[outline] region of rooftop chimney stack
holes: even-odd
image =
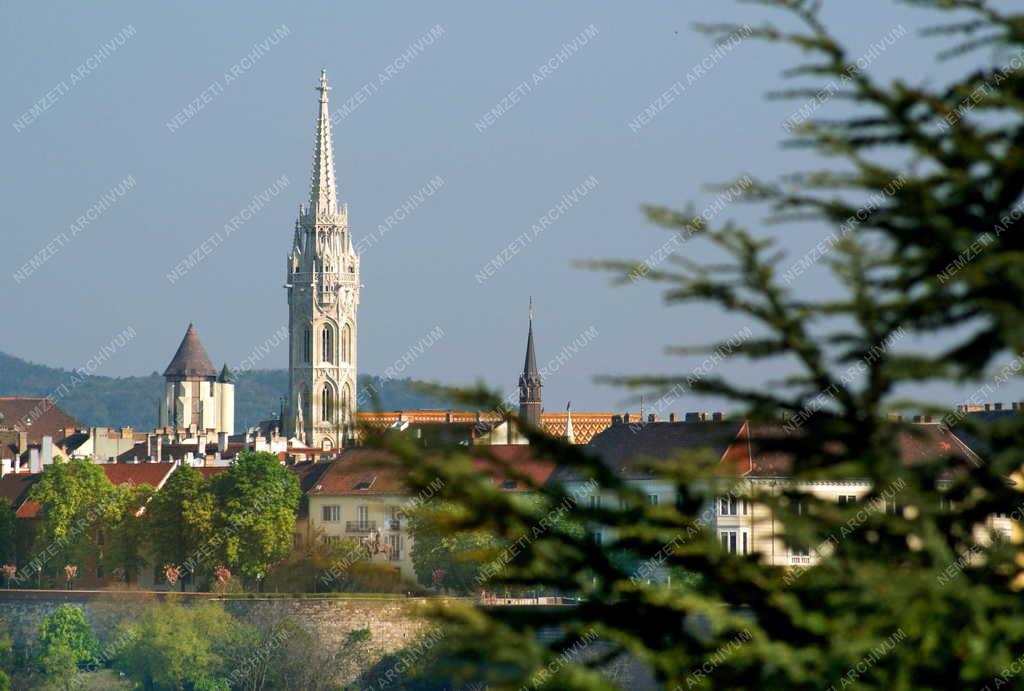
[[[6,476],[14,471],[12,469],[14,464],[14,459],[4,458],[0,462],[3,466],[0,466],[0,477]]]
[[[673,423],[677,421],[677,417],[675,413],[669,413],[668,422]]]
[[[155,439],[155,450],[156,462],[162,462],[163,458],[162,449],[163,439],[161,435],[157,435]]]
[[[39,449],[34,447],[29,450],[29,469],[31,473],[37,473],[41,472],[41,466]]]
[[[43,466],[50,465],[53,463],[53,440],[51,436],[47,435],[42,437],[41,448],[41,462]]]
[[[218,432],[218,452],[222,454],[227,451],[228,441],[228,434],[225,432]]]

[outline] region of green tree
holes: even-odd
[[[77,564],[98,559],[100,553],[95,539],[96,531],[103,526],[117,522],[121,506],[118,500],[118,491],[109,481],[101,468],[89,460],[78,459],[67,462],[57,458],[53,464],[46,467],[41,478],[30,490],[28,499],[41,505],[33,550],[37,559],[49,573],[55,573],[67,563]]]
[[[280,461],[276,455],[263,452],[241,452],[228,471],[214,478],[214,491],[217,501],[215,526],[226,563],[244,578],[261,582],[273,564],[287,557],[292,548],[294,527],[301,492],[296,478]]]
[[[0,498],[0,564],[17,564],[17,524],[13,508],[9,500],[5,498]]]
[[[727,24],[702,27],[728,43],[738,36],[794,46],[805,59],[787,74],[802,81],[777,95],[796,99],[791,145],[812,149],[827,160],[821,167],[767,181],[745,177],[728,183],[779,225],[814,221],[825,239],[808,259],[793,255],[763,227],[751,230],[691,209],[648,208],[649,218],[668,229],[677,252],[663,262],[616,261],[598,264],[626,286],[644,279],[660,284],[667,303],[713,306],[732,316],[748,336],[673,350],[681,355],[704,355],[727,364],[709,375],[624,377],[618,383],[670,397],[708,395],[731,401],[736,415],[779,432],[749,438],[753,454],[792,465],[792,480],[777,490],[738,485],[715,454],[689,452],[667,462],[637,461],[637,467],[675,486],[679,503],[652,507],[621,472],[574,448],[529,431],[535,452],[559,463],[623,502],[571,508],[580,523],[605,526],[601,544],[552,529],[525,543],[499,576],[511,588],[544,585],[581,596],[580,606],[556,612],[447,606],[434,612],[452,633],[451,675],[465,680],[484,675],[497,686],[574,689],[612,687],[599,668],[627,651],[647,664],[665,688],[791,689],[856,687],[889,689],[1019,687],[1019,652],[1024,646],[1020,545],[1000,540],[985,527],[991,515],[1021,516],[1020,468],[1024,462],[1024,415],[985,428],[936,403],[909,398],[924,384],[944,380],[988,392],[1017,375],[1024,346],[1021,200],[1024,195],[1024,15],[1004,13],[982,0],[919,0],[909,3],[939,18],[921,40],[939,40],[951,79],[921,86],[904,79],[879,80],[829,32],[815,1],[761,0],[781,18],[754,28]],[[728,555],[708,529],[704,510],[717,494],[737,490],[771,509],[789,546],[816,547],[817,565],[803,571],[770,566],[757,555]],[[413,492],[440,477],[446,482],[438,497],[462,506],[458,527],[514,539],[531,514],[471,481],[467,460],[394,446],[409,468]],[[900,444],[927,437],[931,430],[890,415],[912,412],[945,415],[944,423],[973,433],[989,451],[981,462],[955,447],[904,465]],[[691,587],[676,590],[640,579],[624,556],[648,556],[696,575]],[[867,479],[874,489],[853,506],[823,501],[800,489],[824,478],[837,481]],[[776,378],[764,384],[730,378],[729,359],[753,359]],[[835,279],[828,291],[799,277],[819,255],[818,265]],[[570,654],[591,635],[600,638],[600,650],[588,657]],[[536,490],[558,503],[570,492],[554,482]],[[563,637],[540,643],[535,632],[545,626],[562,628]],[[875,508],[895,488],[898,506],[889,512]],[[482,405],[501,406],[498,398],[465,395]]]
[[[240,625],[218,605],[207,603],[186,606],[168,603],[150,607],[134,620],[121,624],[117,639],[127,641],[116,658],[116,666],[145,688],[157,691],[201,688],[217,688],[218,679],[226,676],[223,645],[234,638],[234,632]]]
[[[212,486],[193,466],[181,465],[175,470],[161,489],[148,504],[145,514],[145,531],[149,536],[151,550],[156,564],[195,564],[200,573],[207,573],[214,565],[201,560],[199,556],[203,548],[212,543],[215,518],[215,500]],[[186,582],[183,577],[180,584],[183,590]]]
[[[75,669],[96,663],[98,645],[82,609],[71,605],[61,605],[46,616],[40,628],[39,637],[39,653],[42,664],[47,673],[61,675],[69,663]]]
[[[146,517],[148,502],[156,495],[156,490],[148,485],[142,484],[137,486],[125,485],[117,488],[115,499],[117,506],[112,514],[112,518],[104,527],[105,539],[102,548],[102,560],[108,572],[118,569],[124,571],[126,581],[130,581],[132,575],[140,573],[150,562],[148,556],[152,539],[148,529],[150,524]]]

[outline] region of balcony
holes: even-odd
[[[376,530],[376,521],[347,521],[345,529],[347,533],[369,533]]]
[[[387,529],[393,531],[397,531],[401,530],[401,524],[400,519],[389,519],[387,522]]]

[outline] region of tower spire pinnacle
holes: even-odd
[[[316,125],[309,211],[314,217],[333,216],[338,212],[330,112],[328,92],[332,89],[328,84],[325,68],[321,70],[319,85],[315,89],[320,92],[318,117]]]
[[[532,300],[531,296],[529,310],[529,323],[527,345],[523,371],[519,379],[519,387],[520,417],[522,421],[533,427],[539,427],[541,422],[541,395],[542,383],[540,374],[537,367],[532,326],[533,315]]]

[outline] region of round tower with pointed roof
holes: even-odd
[[[234,433],[234,385],[231,374],[225,364],[219,375],[200,340],[194,326],[190,323],[180,344],[165,372],[165,394],[160,403],[159,414],[160,426],[178,429],[190,429],[193,425],[197,431],[212,430],[216,432]]]

